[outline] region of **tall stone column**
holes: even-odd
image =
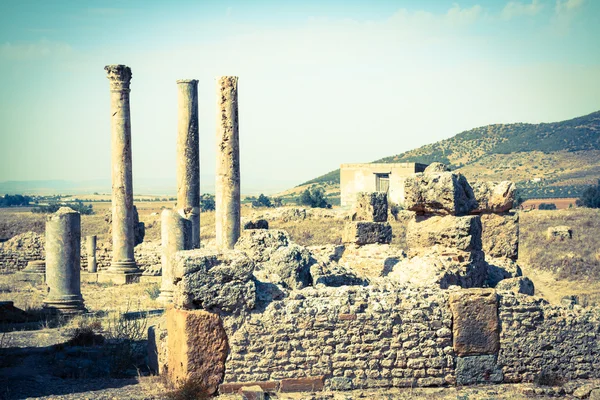
[[[177,146],[177,211],[192,222],[192,248],[200,248],[200,175],[199,152],[198,113],[198,99],[197,80],[177,80],[178,92],[178,123]]]
[[[97,272],[97,263],[96,254],[97,236],[95,235],[91,235],[86,237],[86,248],[88,267],[88,272],[93,273]]]
[[[80,247],[81,233],[80,214],[68,207],[61,207],[57,212],[47,217],[46,222],[46,241],[45,245],[46,257],[46,282],[49,288],[48,296],[44,301],[44,307],[66,312],[72,312],[84,309],[83,300],[80,289]]]
[[[238,95],[237,91],[238,77],[225,76],[217,78],[217,139],[216,194],[215,198],[216,206],[216,244],[219,249],[232,249],[240,235],[240,167],[239,150]]]
[[[173,299],[174,284],[173,257],[177,251],[191,249],[192,247],[192,221],[181,216],[177,211],[166,209],[161,212],[161,225],[162,281],[160,292],[158,300],[164,303],[171,303]]]
[[[125,274],[139,272],[134,259],[134,222],[133,199],[132,169],[130,108],[129,97],[131,76],[131,69],[124,65],[109,65],[105,67],[110,84],[111,102],[111,138],[112,158],[111,162],[112,172],[112,235],[113,257],[107,272]]]

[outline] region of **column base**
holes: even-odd
[[[43,300],[43,308],[53,311],[57,311],[63,313],[71,313],[86,312],[83,299],[81,295],[71,295],[58,298],[51,298]]]
[[[169,290],[162,290],[162,288],[159,296],[158,296],[156,300],[161,303],[164,304],[168,304],[173,303],[173,299],[174,295],[173,296],[173,291]]]
[[[131,274],[140,273],[142,272],[138,269],[135,260],[129,261],[112,261],[111,266],[107,269],[106,273],[117,274]]]

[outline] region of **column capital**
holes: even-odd
[[[119,64],[117,65],[108,65],[103,68],[107,71],[107,77],[110,82],[110,91],[129,91],[129,88],[132,76],[131,69],[127,66]]]
[[[178,84],[187,84],[196,85],[198,84],[198,80],[194,79],[180,79],[175,82]]]

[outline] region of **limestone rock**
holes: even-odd
[[[519,217],[517,213],[505,214],[500,215],[494,214],[485,214],[481,215],[482,236],[482,247],[487,256],[491,257],[500,258],[504,257],[514,260],[518,259],[519,223]]]
[[[168,336],[167,340],[168,346],[168,378],[173,385],[180,386],[187,383],[196,389],[198,395],[211,395],[215,393],[225,373],[225,362],[229,349],[227,335],[220,317],[215,314],[199,310],[192,311],[169,308],[166,315]]]
[[[272,253],[269,260],[260,264],[257,269],[255,275],[259,280],[281,285],[290,289],[301,289],[312,284],[312,279],[310,271],[310,267],[315,261],[310,252],[304,247],[292,243],[288,246],[281,247]]]
[[[234,250],[217,253],[213,250],[191,250],[177,252],[174,261],[174,305],[179,308],[190,309],[202,309],[215,312],[237,314],[251,310],[256,304],[256,287],[253,280],[254,262],[243,252]]]
[[[310,271],[313,281],[313,285],[324,284],[322,285],[333,287],[360,285],[364,285],[368,284],[368,280],[359,277],[353,272],[348,269],[343,265],[335,263],[324,264],[316,262],[310,267]]]
[[[454,249],[462,251],[470,251],[481,250],[481,222],[478,216],[465,216],[461,217],[447,216],[442,217],[437,216],[426,218],[418,218],[410,222],[407,227],[407,231],[406,242],[409,249],[409,257],[413,251],[419,252],[419,249],[437,246],[441,248]]]
[[[477,356],[457,357],[456,364],[456,384],[459,386],[486,383],[501,383],[503,380],[503,376],[502,369],[498,366],[495,355],[481,355]]]
[[[168,357],[167,334],[167,328],[166,317],[163,315],[159,320],[157,324],[153,325],[148,328],[148,365],[151,371],[158,375],[166,375],[168,368]]]
[[[457,215],[466,215],[476,208],[477,204],[471,187],[465,177],[459,173],[445,172],[434,174],[416,174],[405,179],[405,208],[411,211],[414,211],[418,214]]]
[[[498,299],[494,289],[468,289],[449,293],[450,308],[453,316],[453,344],[454,350],[458,356],[481,355],[497,354],[499,347]]]
[[[449,169],[445,164],[438,162],[433,162],[426,167],[423,173],[424,175],[439,174],[437,173],[445,172],[449,171]]]
[[[269,225],[267,220],[263,219],[260,219],[256,220],[251,220],[246,222],[243,226],[244,230],[251,229],[269,229]]]
[[[372,244],[376,243],[383,244],[389,244],[392,240],[392,229],[389,223],[385,222],[380,223],[376,222],[370,222],[360,221],[358,222],[351,222],[347,223],[342,233],[342,239],[343,243],[351,243],[359,245]]]
[[[319,262],[324,264],[328,264],[332,262],[336,262],[340,260],[344,253],[345,249],[345,245],[341,245],[327,244],[329,245],[313,246],[308,246],[307,248],[312,254],[315,259]]]
[[[245,252],[252,260],[258,263],[267,261],[275,251],[281,247],[289,246],[290,240],[286,231],[273,229],[271,230],[247,230],[242,233],[235,246],[235,249]]]
[[[355,221],[382,222],[386,222],[388,218],[388,208],[387,193],[379,192],[359,192],[356,197],[356,201],[354,204],[353,212],[351,220]]]
[[[411,258],[402,260],[394,266],[392,272],[387,275],[390,280],[415,287],[438,287],[444,289],[454,285],[464,288],[481,287],[487,276],[487,265],[484,261],[483,252],[463,252],[459,251],[449,252],[441,252],[435,247],[426,252]]]
[[[384,277],[388,275],[400,261],[406,258],[404,251],[395,246],[388,244],[369,244],[365,245],[347,245],[342,256],[339,261],[340,265],[345,266],[346,270],[351,271],[361,278],[367,280],[378,277]]]
[[[258,385],[251,386],[244,386],[239,390],[242,400],[266,400],[265,393],[262,388]]]
[[[501,281],[505,279],[513,278],[522,276],[522,271],[519,265],[513,260],[506,258],[491,258],[486,256],[486,261],[488,265],[488,274],[486,282],[490,287],[494,287]]]
[[[547,230],[547,239],[550,241],[556,240],[560,241],[572,239],[572,229],[568,226],[556,226],[554,227],[549,227]]]
[[[492,182],[479,181],[471,183],[471,185],[478,206],[471,212],[476,213],[501,213],[509,211],[513,207],[516,191],[516,186],[514,182],[510,181]]]
[[[496,286],[496,290],[501,290],[512,291],[516,293],[519,293],[528,295],[533,296],[535,291],[533,282],[529,278],[525,277],[516,277],[514,278],[505,279],[499,282]]]

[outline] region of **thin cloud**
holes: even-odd
[[[64,55],[68,54],[73,50],[67,43],[61,42],[54,42],[43,39],[38,42],[34,42],[16,43],[6,42],[0,46],[0,59],[17,60],[31,60]]]
[[[524,3],[517,1],[511,1],[506,4],[501,13],[501,17],[504,19],[509,19],[522,16],[533,16],[538,14],[543,8],[543,4],[541,4],[539,0],[532,0],[532,3]]]
[[[553,24],[555,29],[557,33],[564,35],[569,31],[570,27],[584,2],[584,0],[557,0],[555,8],[555,15]]]
[[[584,0],[557,0],[556,3],[555,11],[557,15],[571,12],[579,8],[584,2]]]
[[[479,18],[482,13],[483,9],[479,4],[475,5],[469,8],[461,8],[458,4],[454,4],[452,8],[448,10],[445,16],[446,20],[454,25],[462,25],[469,24],[475,22]]]

